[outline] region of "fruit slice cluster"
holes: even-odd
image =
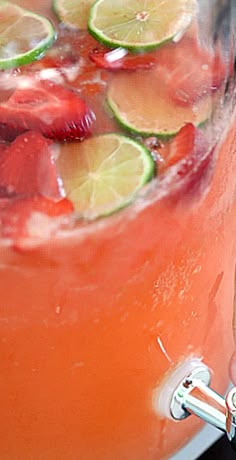
[[[38,226],[55,228],[48,222],[76,211],[78,216],[87,219],[93,219],[109,215],[132,202],[137,196],[140,189],[154,177],[156,170],[155,157],[145,146],[145,137],[154,136],[158,145],[158,155],[164,159],[159,175],[164,177],[174,167],[173,187],[186,176],[191,187],[204,174],[210,157],[208,144],[202,132],[198,127],[210,117],[212,112],[212,92],[217,91],[225,80],[227,71],[219,49],[215,52],[200,45],[196,33],[187,28],[194,22],[197,11],[197,0],[146,0],[99,0],[95,1],[53,0],[53,10],[66,28],[59,29],[59,41],[44,58],[38,60],[56,38],[56,32],[50,21],[4,0],[0,0],[0,13],[3,18],[0,27],[0,39],[4,45],[0,51],[0,68],[21,66],[13,76],[14,85],[7,85],[0,95],[0,137],[5,143],[0,143],[0,230],[4,236],[13,239],[17,248],[25,247],[28,237],[37,241],[39,236]],[[105,133],[105,122],[101,122],[102,132],[96,135],[95,117],[100,113],[112,123],[109,118],[112,113],[116,132]],[[93,98],[85,89],[91,80],[105,89],[99,91],[99,97]],[[12,40],[16,41],[16,30],[19,37],[19,46],[12,52]],[[72,65],[77,66],[77,75],[74,79],[69,75]],[[110,109],[98,107],[105,96]],[[70,46],[63,49],[60,40],[65,44],[65,36]],[[194,63],[189,58],[190,49],[195,57]],[[63,79],[60,83],[53,80],[55,75]],[[90,34],[79,31],[88,28]],[[62,66],[67,74],[64,78]],[[165,145],[158,144],[160,138]],[[197,171],[193,179],[192,170]],[[1,55],[9,51],[9,56]],[[33,35],[34,41],[28,42]],[[90,108],[90,101],[95,111]]]

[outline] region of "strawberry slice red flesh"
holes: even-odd
[[[185,36],[177,43],[172,42],[167,44],[152,52],[137,54],[128,53],[123,56],[122,49],[111,50],[107,48],[94,48],[89,54],[91,61],[95,63],[97,67],[112,71],[125,70],[149,69],[155,66],[164,68],[166,72],[166,82],[168,86],[170,95],[179,105],[191,105],[195,103],[203,96],[219,89],[227,74],[227,66],[219,49],[210,51],[202,46],[198,41],[196,37]],[[192,54],[195,59],[190,59]]]
[[[204,153],[208,148],[208,143],[206,138],[200,129],[196,127],[191,123],[187,123],[186,125],[182,127],[176,136],[167,144],[160,150],[161,155],[164,160],[164,168],[166,169],[174,165],[182,160],[187,159],[192,156],[199,152]]]
[[[102,49],[94,48],[89,54],[91,61],[95,63],[97,67],[113,71],[118,70],[129,70],[148,69],[153,67],[157,62],[157,52],[153,52],[138,54],[134,54],[128,53],[124,55],[122,53],[123,50],[121,50],[121,54],[119,49],[112,50],[106,49]]]
[[[58,178],[54,161],[50,147],[51,142],[45,138],[38,132],[29,132],[19,135],[10,145],[0,152],[0,197],[5,198],[10,198],[19,195],[27,195],[38,194],[54,200],[60,200],[64,194]]]
[[[74,92],[62,86],[47,80],[38,81],[31,77],[27,86],[22,86],[18,85],[8,99],[0,103],[0,135],[11,138],[21,133],[31,130],[35,130],[47,137],[58,141],[82,139],[90,134],[90,129],[94,119],[94,115],[83,100]]]
[[[161,153],[165,161],[159,176],[163,189],[168,188],[168,196],[172,202],[179,201],[182,203],[186,200],[195,198],[199,199],[207,191],[214,169],[214,157],[215,147],[210,145],[203,131],[196,127],[192,124],[188,122],[168,144],[161,149]]]

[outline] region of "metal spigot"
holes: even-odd
[[[211,373],[208,367],[199,360],[191,360],[190,371],[189,366],[185,364],[174,373],[172,381],[169,379],[168,384],[165,384],[158,396],[155,396],[155,404],[158,411],[163,415],[176,420],[182,420],[193,414],[213,426],[226,433],[229,440],[236,450],[236,387],[232,388],[228,393],[225,398],[220,395],[210,387]],[[181,380],[180,377],[182,372],[185,372],[185,376]],[[176,382],[179,377],[179,383]],[[173,385],[175,382],[175,388]]]
[[[235,449],[236,449],[236,389],[234,386],[229,392],[226,397],[226,432],[229,440]]]

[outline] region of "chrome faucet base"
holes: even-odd
[[[198,367],[188,374],[175,390],[170,407],[170,412],[172,417],[176,420],[181,420],[185,418],[190,415],[188,400],[192,393],[193,387],[200,382],[204,385],[204,388],[208,388],[211,380],[211,375],[209,369],[203,365]]]

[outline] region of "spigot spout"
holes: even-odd
[[[193,414],[199,418],[226,433],[228,438],[232,445],[236,448],[236,387],[231,389],[225,398],[220,395],[210,387],[211,373],[208,367],[203,363],[195,359],[183,364],[182,368],[178,368],[168,382],[162,389],[158,397],[158,402],[159,412],[168,417],[177,420],[181,420]],[[180,378],[181,373],[183,378]],[[177,378],[179,379],[177,384]]]
[[[226,404],[224,398],[207,386],[201,381],[197,379],[193,379],[192,381],[187,380],[185,383],[188,387],[189,391],[184,393],[182,399],[182,408],[189,413],[195,415],[199,417],[206,422],[210,424],[223,431],[226,431]],[[179,395],[176,395],[176,397],[181,404],[181,399]]]

